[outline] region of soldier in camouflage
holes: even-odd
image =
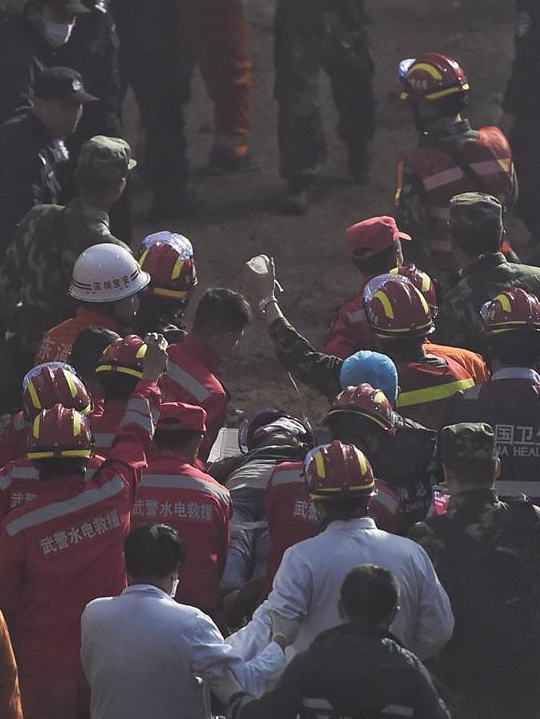
[[[540,597],[540,509],[526,500],[523,494],[503,503],[496,494],[494,486],[500,467],[494,433],[490,425],[483,423],[460,423],[444,427],[439,433],[438,452],[450,498],[446,515],[433,517],[418,523],[411,528],[409,536],[423,547],[430,557],[441,581],[450,597],[456,620],[454,636],[432,668],[453,695],[449,702],[457,712],[453,715],[469,719],[500,719],[538,717],[538,696],[532,697],[524,690],[505,694],[505,688],[492,686],[486,691],[482,690],[481,670],[473,683],[464,672],[471,670],[465,659],[457,660],[463,645],[454,643],[462,640],[460,629],[460,616],[476,608],[454,603],[461,594],[454,594],[462,575],[456,575],[456,568],[463,565],[464,559],[490,547],[497,547],[517,555],[525,568],[533,596]],[[507,627],[509,632],[516,627]]]
[[[374,131],[374,101],[372,87],[373,63],[369,47],[363,0],[277,0],[275,21],[275,96],[278,103],[278,132],[281,176],[289,183],[283,211],[293,214],[302,214],[315,198],[316,178],[327,156],[319,104],[318,76],[321,66],[330,75],[334,100],[339,114],[338,133],[348,149],[350,174],[355,182],[364,183],[368,167],[368,146]]]
[[[540,297],[540,268],[508,262],[500,250],[504,238],[503,207],[495,197],[481,193],[471,192],[454,196],[450,202],[450,213],[449,228],[452,241],[453,254],[460,269],[461,281],[444,296],[437,317],[435,338],[437,342],[464,348],[482,353],[486,350],[486,344],[481,335],[481,320],[479,312],[483,304],[505,290],[520,287],[535,295]]]

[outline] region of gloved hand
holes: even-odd
[[[143,360],[143,378],[152,381],[157,381],[163,373],[167,371],[168,359],[168,354],[167,350],[168,344],[166,339],[161,334],[153,333],[149,333],[145,338],[145,342],[147,346],[146,354]]]
[[[295,619],[288,619],[284,618],[275,611],[271,610],[269,613],[272,621],[272,641],[276,641],[284,649],[295,641],[299,631],[300,625],[300,621]]]

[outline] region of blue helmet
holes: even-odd
[[[396,366],[390,358],[383,354],[367,350],[362,350],[355,353],[344,360],[340,373],[340,382],[342,389],[351,386],[357,386],[363,383],[367,383],[374,387],[382,390],[393,406],[396,402],[398,394],[398,379]]]

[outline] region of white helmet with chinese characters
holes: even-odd
[[[69,294],[76,299],[87,302],[100,303],[115,302],[137,293],[150,283],[150,275],[141,269],[138,263],[128,251],[121,247],[107,243],[92,246],[83,252],[76,260],[69,289]]]

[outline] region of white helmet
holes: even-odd
[[[74,265],[71,283],[69,289],[69,295],[79,300],[98,303],[118,301],[137,293],[150,283],[150,275],[146,272],[142,271],[138,263],[130,253],[122,247],[109,243],[92,245],[78,257]]]

